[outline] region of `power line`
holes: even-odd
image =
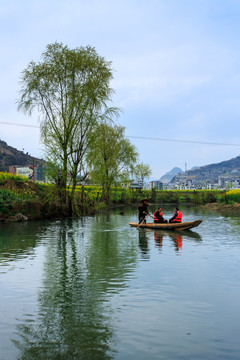
[[[239,147],[240,145],[240,144],[219,143],[213,142],[209,142],[190,140],[181,140],[175,139],[157,138],[148,137],[134,136],[126,136],[129,138],[139,139],[146,140],[162,141],[169,142],[189,143],[196,144],[208,145],[223,146],[235,146]],[[0,122],[0,124],[18,126],[25,127],[40,128],[40,126],[34,125],[21,124],[4,122]]]
[[[128,136],[126,137],[132,138],[148,140],[164,141],[173,142],[190,143],[199,144],[212,145],[229,146],[240,146],[240,144],[232,144],[224,143],[206,142],[202,141],[180,140],[174,139],[156,138],[145,137],[135,136]]]
[[[39,126],[35,125],[20,124],[15,123],[1,122],[0,123],[0,124],[9,125],[17,126],[26,127],[41,128]]]

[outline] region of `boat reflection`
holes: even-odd
[[[169,231],[157,230],[142,228],[143,229],[139,229],[139,246],[141,250],[141,253],[144,254],[144,258],[148,257],[146,256],[149,252],[149,247],[148,242],[151,238],[151,234],[153,234],[154,241],[156,248],[157,246],[160,250],[162,248],[164,243],[163,241],[164,237],[166,240],[167,238],[172,240],[175,246],[176,251],[182,250],[184,240],[189,240],[189,239],[193,240],[197,242],[202,241],[201,237],[198,233],[191,230],[179,231],[173,230],[175,231]]]
[[[176,251],[181,250],[182,248],[182,242],[183,238],[182,234],[174,234],[174,236],[172,238],[174,242]]]
[[[158,247],[162,247],[163,245],[163,240],[164,236],[172,238],[173,241],[176,247],[176,250],[178,250],[182,249],[182,245],[183,237],[182,233],[175,233],[175,230],[174,233],[167,234],[163,232],[158,231],[154,231],[154,237],[155,245]]]
[[[164,233],[160,231],[154,231],[154,241],[156,246],[162,247],[163,243],[163,241]]]

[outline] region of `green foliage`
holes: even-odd
[[[91,179],[101,185],[102,191],[102,200],[109,204],[110,200],[110,193],[113,185],[119,179],[127,173],[129,168],[133,168],[137,157],[137,153],[135,148],[124,135],[124,127],[103,123],[97,127],[96,134],[98,135],[93,137],[91,146],[88,152],[87,161],[90,168]]]
[[[16,199],[16,195],[10,190],[5,188],[0,188],[0,203],[7,202],[11,201],[12,200]]]
[[[18,176],[8,173],[4,172],[0,172],[0,214],[8,214],[12,207],[12,204],[20,204],[24,201],[28,200],[29,201],[35,201],[40,198],[43,199],[46,193],[47,186],[42,184],[31,183],[26,177]]]
[[[70,196],[72,203],[77,183],[77,176],[82,174],[85,170],[85,156],[90,144],[90,139],[96,125],[105,119],[118,114],[118,109],[106,105],[111,101],[113,90],[110,86],[112,75],[111,63],[98,55],[94,48],[89,46],[77,48],[72,50],[60,43],[56,43],[47,46],[46,50],[42,55],[42,61],[38,63],[32,61],[22,73],[21,82],[20,98],[18,102],[18,109],[31,114],[34,109],[41,112],[41,136],[45,145],[47,162],[52,166],[48,167],[56,172],[51,173],[65,198],[65,202],[68,202],[66,189],[69,175],[72,187]]]
[[[156,192],[156,202],[169,203],[184,203],[195,204],[195,205],[207,203],[212,202],[218,202],[221,196],[221,191],[213,190],[159,190],[157,191]]]
[[[147,179],[151,174],[151,170],[148,164],[144,164],[142,161],[141,163],[137,164],[134,170],[134,175],[141,181],[142,185],[143,186],[145,179]]]
[[[55,186],[51,184],[38,184],[27,181],[20,183],[16,179],[16,187],[10,182],[10,188],[0,186],[0,215],[9,215],[14,213],[14,211],[19,211],[30,217],[53,216],[67,216],[71,215],[66,204],[62,203],[57,195]],[[197,205],[212,202],[222,202],[230,204],[236,202],[240,203],[240,190],[223,191],[219,190],[178,190],[174,191],[165,190],[125,189],[121,187],[111,187],[110,198],[110,204],[135,204],[144,198],[148,198],[152,203],[159,204],[167,203],[176,205],[184,203],[188,204]],[[91,214],[97,211],[101,211],[107,208],[107,203],[102,201],[102,186],[76,186],[76,194],[73,205],[73,210],[72,214],[76,216],[80,216],[84,214]],[[0,174],[0,178],[5,178],[7,175]],[[68,190],[71,192],[71,185]]]
[[[8,206],[4,205],[6,204],[1,204],[0,202],[0,213],[3,214],[9,214],[9,211]]]

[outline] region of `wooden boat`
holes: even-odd
[[[139,225],[138,223],[134,222],[130,222],[129,225],[133,227],[142,228],[147,228],[165,230],[187,230],[196,227],[200,224],[201,224],[202,220],[196,220],[191,222],[173,223],[143,223]]]

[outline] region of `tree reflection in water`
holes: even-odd
[[[19,340],[13,339],[14,343],[21,351],[21,359],[111,359],[115,350],[114,327],[114,320],[112,316],[109,299],[117,292],[125,288],[129,274],[136,264],[137,251],[134,246],[126,249],[118,240],[118,233],[114,231],[91,231],[91,226],[86,226],[83,220],[57,222],[49,227],[43,235],[48,241],[44,270],[42,286],[39,292],[39,310],[37,316],[33,319],[27,315],[17,326],[17,333]],[[123,256],[125,251],[128,256]]]

